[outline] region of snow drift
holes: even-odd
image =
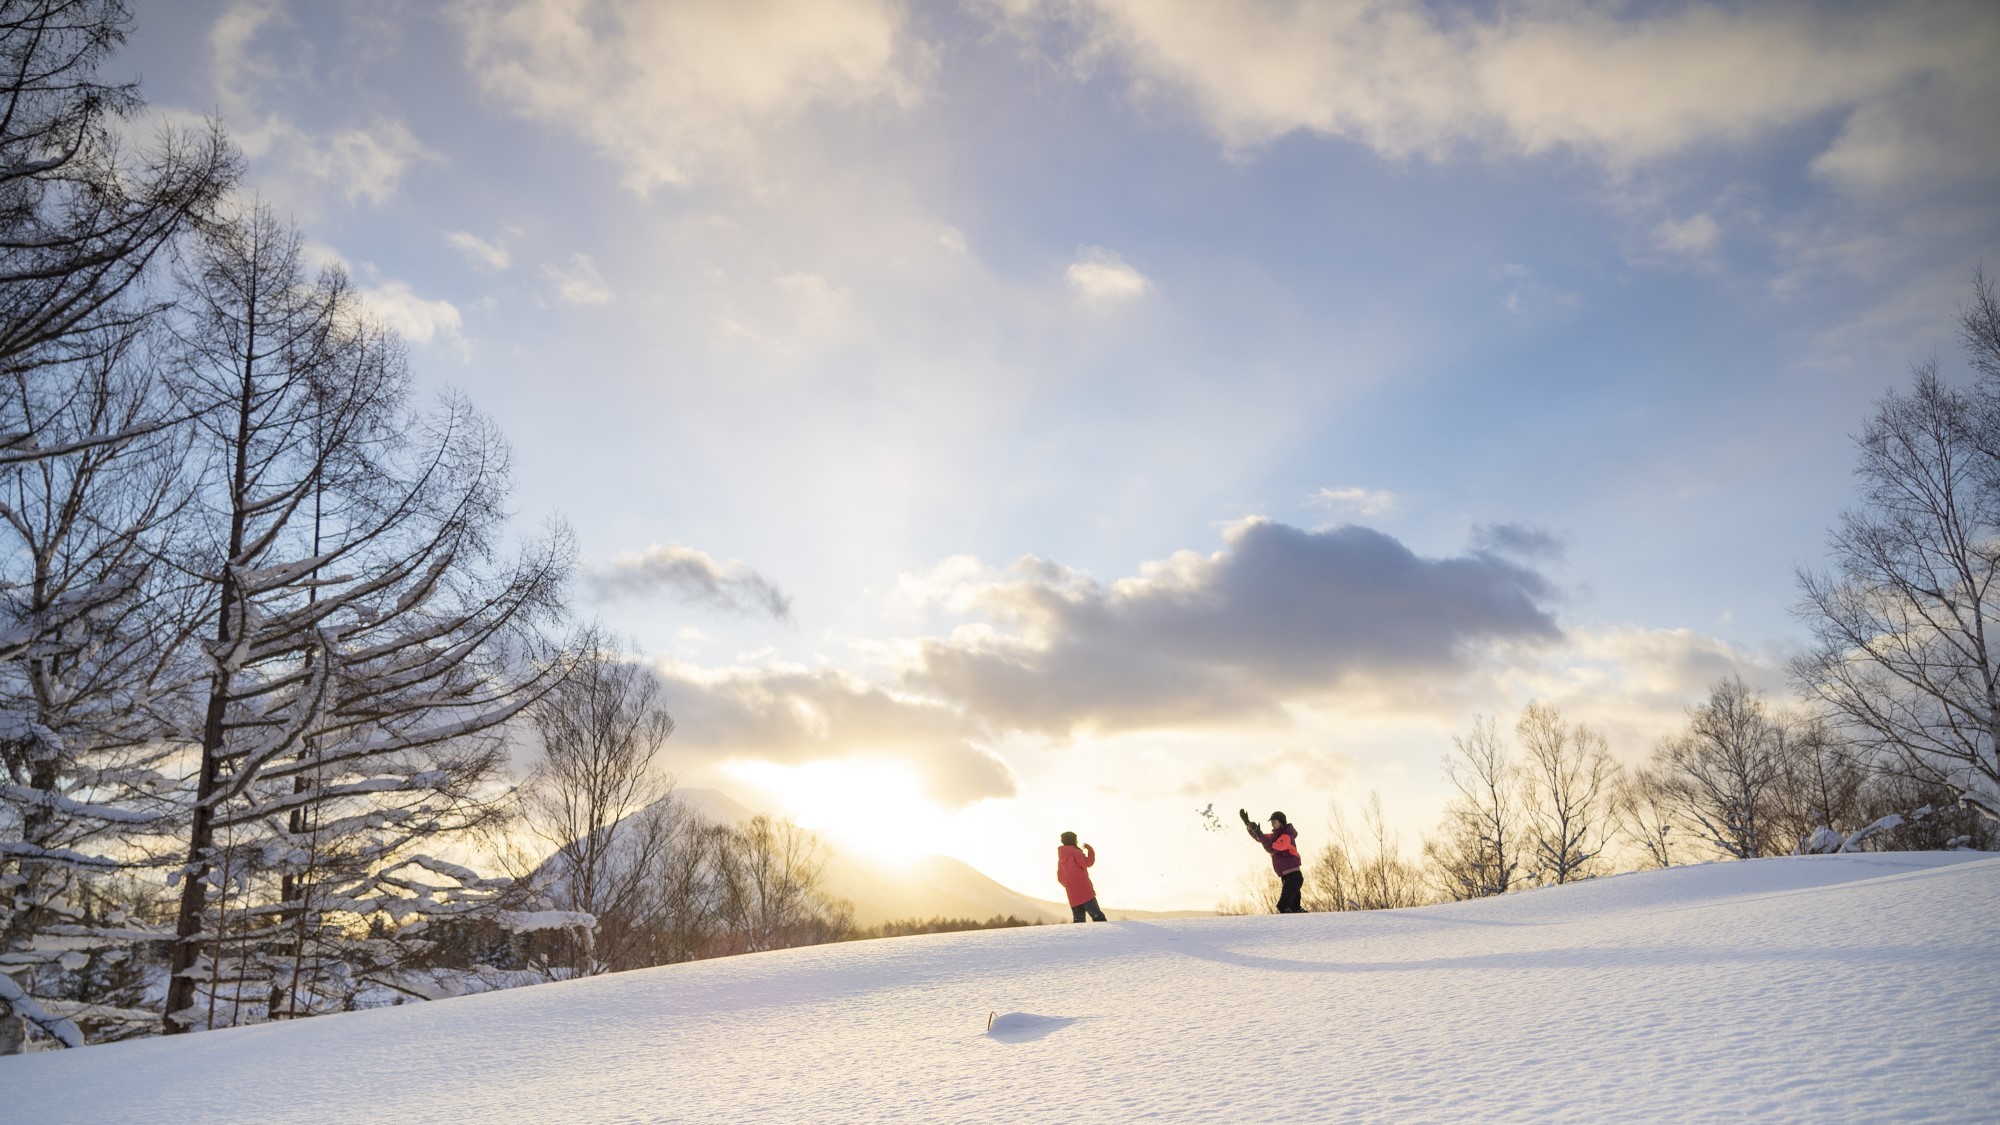
[[[1133,1120],[1212,1121],[1633,1120],[1990,1121],[2000,1114],[2000,1074],[1990,1050],[2000,1032],[2000,858],[1967,852],[1782,858],[1670,869],[1462,904],[1381,913],[1122,922],[952,934],[786,950],[370,1012],[0,1060],[0,1118],[23,1121],[843,1121]]]

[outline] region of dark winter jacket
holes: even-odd
[[[1063,845],[1058,848],[1058,862],[1056,877],[1066,890],[1069,905],[1075,907],[1096,898],[1095,891],[1086,869],[1095,864],[1095,851],[1087,845],[1082,849],[1073,846]]]
[[[1302,865],[1302,858],[1296,843],[1297,826],[1287,823],[1272,833],[1260,833],[1252,826],[1246,824],[1246,829],[1251,837],[1259,842],[1270,855],[1274,870],[1280,876],[1299,870]]]

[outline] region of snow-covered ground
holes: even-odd
[[[357,1014],[0,1060],[0,1120],[30,1122],[359,1121],[1227,1121],[1996,1121],[2000,1110],[2000,858],[1957,853],[1807,857],[1669,869],[1465,904],[1383,913],[1068,925],[875,941],[734,958]]]

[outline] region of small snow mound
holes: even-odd
[[[991,1038],[1003,1042],[1017,1043],[1039,1040],[1076,1022],[1076,1018],[1047,1016],[1016,1012],[1011,1012],[991,1017],[986,1034]]]

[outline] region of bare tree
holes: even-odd
[[[1379,794],[1372,792],[1362,806],[1360,833],[1352,831],[1343,812],[1335,806],[1330,817],[1332,842],[1315,857],[1310,867],[1304,904],[1310,912],[1392,909],[1421,905],[1431,900],[1421,869],[1402,858],[1400,839],[1388,829]]]
[[[684,841],[670,779],[655,768],[655,758],[675,727],[661,700],[660,678],[647,667],[612,650],[603,635],[587,634],[574,667],[530,712],[543,757],[522,793],[528,826],[556,850],[537,872],[559,907],[597,917],[595,943],[581,933],[571,963],[580,974],[634,965],[635,952],[659,907],[658,877],[671,849]]]
[[[116,443],[87,443],[62,456],[0,464],[0,616],[15,624],[0,667],[0,961],[32,998],[67,972],[88,972],[101,959],[126,957],[147,930],[126,911],[112,925],[83,908],[113,876],[159,862],[181,808],[170,787],[179,748],[162,741],[152,714],[168,700],[188,619],[185,587],[155,561],[186,498],[185,442],[157,430],[147,437]],[[154,395],[145,353],[135,336],[89,352],[56,378],[26,377],[6,387],[17,415],[54,440],[121,429],[151,413]],[[0,1014],[0,1055],[21,1049],[20,1020]],[[74,1042],[76,1028],[37,1020],[58,1042]]]
[[[318,1009],[307,977],[322,970],[342,983],[386,975],[395,937],[421,934],[420,919],[469,911],[487,882],[417,850],[423,842],[468,829],[495,815],[502,725],[529,705],[561,669],[544,650],[540,628],[559,612],[570,552],[559,534],[512,560],[496,558],[507,487],[507,450],[490,425],[455,398],[428,414],[406,408],[407,365],[397,339],[365,318],[339,270],[307,271],[297,235],[263,208],[206,233],[182,278],[186,297],[176,322],[179,394],[196,415],[195,436],[209,475],[201,496],[209,539],[188,570],[203,585],[206,650],[193,671],[203,702],[184,733],[200,749],[165,1018],[169,1032],[256,1018],[266,1004],[296,1015]],[[365,910],[377,915],[366,943],[352,943],[338,919]]]
[[[1795,850],[1813,850],[1812,841],[1836,834],[1843,838],[1879,817],[1865,816],[1862,794],[1872,771],[1869,763],[1861,758],[1823,722],[1795,721],[1785,723],[1788,745],[1779,806],[1773,819],[1780,840],[1793,840]]]
[[[645,873],[648,912],[634,918],[635,937],[622,945],[631,951],[612,963],[615,969],[687,962],[710,954],[719,944],[726,898],[719,869],[720,846],[726,836],[675,798],[650,805],[646,814],[653,819],[646,829],[663,837],[659,845],[650,850],[654,860]],[[615,955],[621,947],[616,916],[607,944]]]
[[[1994,647],[2000,619],[2000,303],[1989,280],[1979,274],[1960,329],[1979,382],[1971,392],[1946,386],[1934,360],[1917,367],[1910,392],[1887,394],[1859,437],[1861,500],[1831,536],[1832,573],[1800,572],[1801,614],[1814,633],[1815,645],[1793,665],[1796,679],[1882,767],[1920,784],[1948,785],[1968,807],[2000,822],[2000,652]]]
[[[1663,741],[1654,752],[1654,769],[1662,802],[1691,834],[1727,857],[1745,858],[1785,853],[1792,846],[1783,840],[1781,828],[1784,789],[1789,763],[1789,734],[1785,725],[1771,716],[1761,696],[1733,676],[1714,684],[1708,702],[1691,709],[1686,732]]]
[[[1524,752],[1525,841],[1536,878],[1546,884],[1562,884],[1595,874],[1607,843],[1617,770],[1602,734],[1583,724],[1566,724],[1554,704],[1529,703],[1517,724],[1516,733]]]
[[[1677,824],[1667,786],[1660,773],[1652,769],[1643,768],[1627,773],[1621,772],[1615,784],[1614,817],[1619,835],[1639,851],[1647,866],[1658,868],[1670,867],[1683,859],[1685,833],[1676,833]]]
[[[847,902],[830,899],[821,888],[828,851],[813,835],[789,820],[759,815],[739,827],[718,829],[715,855],[728,952],[741,953],[814,944],[839,939],[852,927],[852,908]]]
[[[1448,804],[1438,837],[1425,842],[1424,852],[1441,893],[1454,901],[1505,893],[1515,886],[1520,868],[1519,844],[1523,819],[1517,789],[1517,768],[1491,717],[1476,717],[1471,734],[1453,739],[1458,753],[1444,758],[1444,769],[1457,794]]]
[[[157,309],[158,301],[128,301],[159,254],[188,224],[201,220],[239,173],[237,161],[219,133],[163,133],[151,149],[132,157],[120,148],[112,124],[142,107],[134,85],[105,83],[96,76],[100,65],[122,42],[130,19],[121,0],[5,0],[0,3],[0,369],[17,378],[26,370],[94,346]],[[14,430],[0,436],[0,455],[12,457],[60,452],[32,431]]]

